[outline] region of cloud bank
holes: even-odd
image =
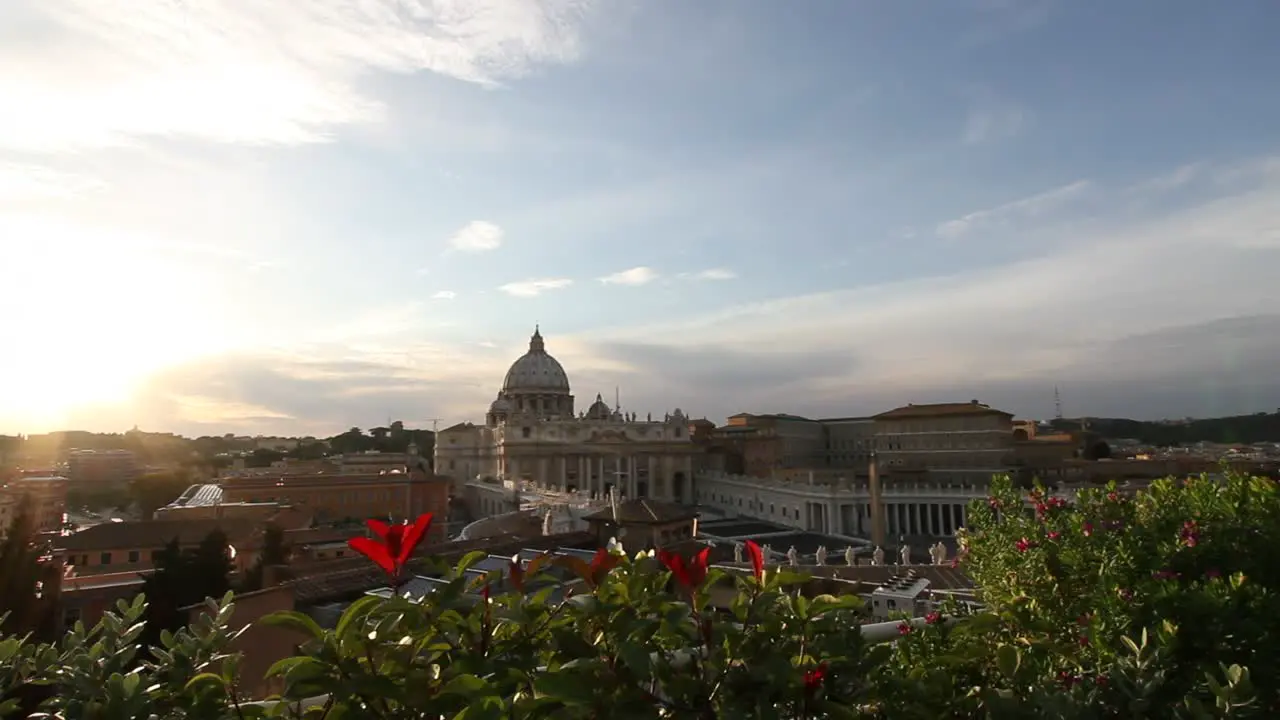
[[[355,3],[338,0],[300,0],[284,3],[226,2],[130,2],[126,0],[61,0],[57,2],[17,2],[0,10],[0,96],[6,99],[0,118],[0,148],[46,151],[124,145],[146,137],[183,137],[244,144],[295,144],[327,141],[336,126],[380,120],[387,108],[358,89],[365,74],[429,72],[487,86],[523,76],[539,65],[572,62],[582,51],[578,28],[591,3],[586,0],[371,0]]]
[[[1280,290],[1273,269],[1280,266],[1280,164],[1271,160],[1200,170],[1178,184],[1149,179],[1130,188],[1089,186],[1106,204],[1011,203],[1007,230],[1036,249],[984,270],[699,309],[648,325],[617,325],[603,318],[595,328],[566,334],[544,323],[547,348],[564,364],[579,398],[620,387],[625,408],[642,413],[680,408],[718,420],[735,411],[786,412],[823,416],[866,415],[908,402],[981,399],[1029,418],[1051,415],[1053,388],[1059,386],[1069,414],[1163,417],[1275,410],[1280,392]],[[182,398],[200,397],[205,415],[218,400],[244,416],[229,424],[266,430],[327,432],[397,416],[476,420],[499,387],[507,366],[524,351],[526,338],[475,337],[471,342],[417,349],[404,344],[412,332],[398,326],[375,344],[383,351],[303,352],[308,361],[272,356],[214,358],[153,377],[129,414],[160,427],[195,428]],[[1171,212],[1128,215],[1135,192],[1154,202],[1172,186],[1197,189],[1198,199]],[[503,292],[525,298],[572,284],[564,278],[509,283]],[[968,215],[975,229],[994,215]]]

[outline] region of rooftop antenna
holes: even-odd
[[[1058,386],[1055,386],[1054,391],[1055,419],[1062,420],[1063,416],[1061,400]]]
[[[620,410],[620,393],[619,386],[615,385],[615,412]]]

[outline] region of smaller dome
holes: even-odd
[[[601,420],[610,418],[613,413],[612,409],[603,401],[602,396],[598,393],[595,401],[587,411],[586,416],[589,419]]]
[[[549,392],[559,394],[568,394],[570,390],[568,378],[563,368],[555,358],[546,352],[544,341],[539,330],[535,328],[535,334],[531,337],[528,352],[513,363],[505,377],[503,388],[503,392]]]
[[[493,401],[490,407],[490,413],[507,413],[511,412],[512,408],[510,401],[506,398],[500,395]]]

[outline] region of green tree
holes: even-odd
[[[263,532],[262,541],[262,547],[259,555],[252,566],[246,573],[240,589],[243,593],[261,589],[263,585],[265,569],[267,567],[287,564],[291,555],[291,549],[286,543],[284,531],[277,525],[273,523],[267,525]]]
[[[190,479],[185,473],[171,472],[158,472],[144,475],[137,478],[130,483],[129,495],[143,519],[151,519],[155,511],[175,500],[190,486]]]
[[[52,584],[45,586],[48,570],[41,558],[47,551],[46,544],[40,541],[29,503],[24,499],[19,506],[17,515],[8,528],[0,528],[0,635],[38,631],[48,627],[52,611]]]
[[[146,614],[147,628],[141,640],[148,646],[155,646],[164,630],[175,631],[185,623],[185,616],[180,609],[202,602],[208,597],[221,598],[230,588],[230,575],[233,569],[229,554],[229,546],[226,534],[215,528],[194,550],[183,552],[176,538],[172,540],[158,553],[154,564],[155,570],[145,578],[142,592],[148,599]]]

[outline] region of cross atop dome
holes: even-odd
[[[530,340],[529,349],[530,352],[545,352],[545,347],[543,338],[540,333],[540,328],[538,324],[535,324],[535,331]]]

